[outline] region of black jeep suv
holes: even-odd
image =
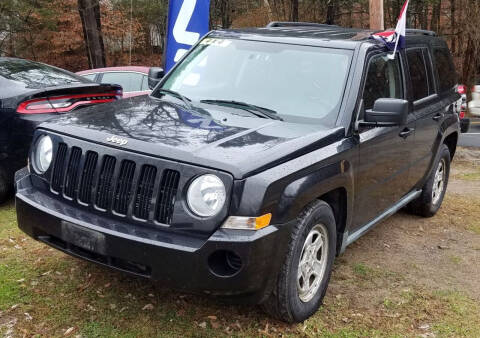
[[[91,108],[41,125],[35,132],[29,166],[16,174],[16,202],[19,227],[34,238],[72,255],[113,268],[165,282],[173,287],[262,304],[269,314],[288,322],[304,321],[318,309],[326,292],[335,256],[379,222],[404,207],[419,215],[427,217],[436,214],[443,200],[459,132],[459,117],[453,110],[459,95],[455,92],[456,75],[448,48],[442,39],[427,31],[407,31],[407,48],[393,57],[383,45],[369,38],[371,32],[323,25],[275,23],[265,28],[238,30],[213,31],[200,41],[161,81],[150,96],[129,99]]]

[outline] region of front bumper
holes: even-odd
[[[270,292],[279,269],[284,260],[289,238],[289,233],[293,223],[279,226],[270,226],[257,231],[219,229],[207,239],[194,238],[183,234],[154,231],[141,233],[116,230],[128,225],[79,209],[47,193],[40,191],[31,184],[31,175],[24,169],[16,174],[16,205],[19,228],[30,236],[71,255],[119,270],[163,282],[168,286],[189,291],[236,298],[241,302],[261,303]],[[222,270],[223,259],[222,252],[234,252],[241,261],[241,267],[238,271]],[[85,244],[85,236],[92,237],[92,241],[101,241],[93,245]],[[80,232],[80,236],[76,236],[75,232]]]

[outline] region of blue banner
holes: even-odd
[[[167,36],[165,59],[165,71],[169,71],[182,56],[204,35],[209,31],[209,20],[210,0],[169,0]]]

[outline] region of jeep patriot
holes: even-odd
[[[158,84],[150,96],[137,97],[93,107],[44,123],[36,129],[27,168],[16,173],[16,204],[19,227],[31,237],[71,255],[109,267],[162,282],[175,288],[240,301],[261,304],[269,314],[286,322],[302,322],[317,311],[326,292],[335,257],[375,225],[403,207],[419,216],[432,217],[440,207],[447,187],[451,159],[455,152],[459,130],[459,119],[453,108],[459,97],[456,91],[456,74],[446,42],[429,31],[407,30],[406,47],[393,57],[383,44],[369,38],[371,31],[316,24],[276,22],[264,28],[212,31],[197,43]]]

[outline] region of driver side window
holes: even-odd
[[[363,95],[364,107],[366,109],[372,109],[376,100],[380,98],[403,98],[402,82],[401,77],[399,61],[399,55],[393,60],[388,59],[387,54],[383,54],[374,57],[370,60],[368,68],[365,82]]]

